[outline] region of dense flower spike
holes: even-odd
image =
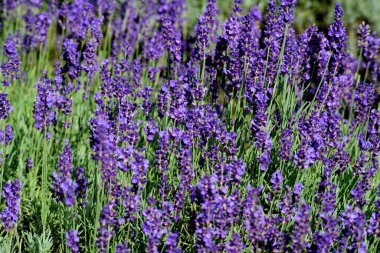
[[[10,33],[4,44],[4,46],[3,55],[7,57],[9,62],[5,62],[1,64],[1,71],[4,77],[4,81],[1,83],[5,86],[9,86],[11,84],[12,80],[20,78],[19,77],[19,70],[21,62],[19,57],[18,46],[18,42],[16,37],[11,34]]]
[[[116,246],[115,253],[129,253],[130,251],[125,244],[125,242],[123,243],[121,243]]]
[[[301,252],[306,249],[309,245],[306,240],[305,238],[310,232],[309,222],[310,218],[310,210],[308,206],[304,203],[302,203],[300,207],[297,211],[297,213],[295,217],[295,229],[293,232],[292,240],[292,244],[291,248],[293,252]]]
[[[77,230],[69,230],[66,234],[66,243],[69,248],[71,251],[71,252],[75,253],[79,252],[79,248],[78,245],[79,241],[78,232]]]
[[[58,173],[54,171],[52,175],[53,177],[53,188],[56,199],[60,201],[69,206],[73,206],[75,202],[75,196],[78,186],[77,182],[75,182],[72,178],[73,171],[72,166],[72,152],[70,144],[67,141],[63,151],[60,155],[58,162]]]
[[[8,124],[5,126],[5,130],[0,130],[0,143],[7,145],[12,141],[13,137],[13,131],[12,127]]]
[[[10,113],[13,109],[12,105],[11,107],[10,101],[7,98],[8,95],[5,93],[0,93],[0,119],[4,120],[5,119],[9,116]]]
[[[178,234],[176,233],[169,233],[166,242],[166,248],[167,246],[166,252],[169,253],[180,253],[182,252],[180,248],[177,247],[178,241]]]
[[[35,15],[33,15],[32,11],[28,9],[28,13],[24,16],[24,19],[27,25],[27,30],[28,34],[25,36],[24,41],[25,46],[29,49],[33,47],[37,47],[42,44],[45,44],[46,40],[47,33],[52,21],[50,12],[42,12]]]
[[[181,62],[182,61],[181,48],[181,41],[180,34],[175,27],[174,24],[173,18],[169,16],[163,16],[161,20],[162,24],[162,36],[165,44],[165,48],[170,52],[170,56],[175,65],[174,68],[176,69]]]
[[[110,126],[108,121],[100,116],[92,121],[92,148],[95,153],[94,158],[100,162],[101,166],[102,178],[108,186],[112,180],[117,174],[116,166],[117,162],[114,153],[116,149],[114,138],[114,135],[110,134]]]
[[[21,199],[21,195],[20,191],[21,191],[22,184],[18,179],[14,179],[13,181],[6,183],[2,191],[2,197],[5,199],[6,203],[3,212],[0,213],[2,224],[3,229],[7,231],[11,231],[14,227],[18,219],[18,217],[20,209]]]
[[[40,130],[49,128],[50,124],[55,124],[56,120],[56,114],[54,110],[56,103],[56,95],[51,84],[51,80],[50,82],[45,76],[43,80],[39,79],[36,85],[37,92],[36,99],[34,103],[34,111],[35,127]]]

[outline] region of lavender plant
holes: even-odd
[[[380,245],[380,179],[379,172],[380,132],[379,57],[380,39],[365,22],[358,27],[356,50],[348,51],[349,38],[344,23],[344,7],[337,3],[331,25],[321,29],[314,25],[301,32],[292,25],[296,21],[295,0],[269,1],[267,7],[250,5],[250,1],[234,0],[227,17],[221,16],[220,1],[206,0],[193,26],[190,19],[194,19],[190,1],[176,0],[115,1],[34,1],[5,1],[1,13],[3,50],[1,55],[0,118],[0,185],[2,189],[0,251],[21,252],[265,252],[378,252]]]

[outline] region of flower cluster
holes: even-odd
[[[6,203],[3,212],[0,213],[2,224],[3,229],[7,231],[11,231],[13,229],[17,222],[20,209],[21,199],[21,194],[20,192],[22,187],[22,183],[17,179],[14,179],[13,181],[6,183],[2,191],[2,197],[5,199]]]

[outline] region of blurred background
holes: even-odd
[[[380,0],[301,0],[297,0],[295,14],[296,12],[296,18],[294,23],[294,27],[297,32],[301,32],[307,27],[315,23],[321,30],[327,30],[329,24],[333,21],[334,15],[334,7],[337,2],[341,2],[345,12],[344,20],[350,40],[349,41],[349,50],[355,54],[357,29],[359,24],[363,21],[371,25],[372,30],[377,34],[380,35]],[[197,16],[203,12],[206,0],[187,0],[189,8],[189,15],[188,15],[190,27],[197,22]],[[220,10],[219,16],[220,22],[227,18],[232,11],[234,0],[217,0],[218,9]],[[243,11],[248,11],[252,6],[257,5],[260,10],[265,13],[268,0],[243,0]]]

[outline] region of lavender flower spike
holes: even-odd
[[[0,217],[2,222],[2,226],[4,230],[9,231],[11,231],[15,225],[18,219],[18,214],[20,210],[21,199],[21,195],[20,192],[22,187],[22,183],[18,179],[14,179],[13,181],[9,183],[9,182],[5,184],[5,185],[2,192],[2,197],[5,199],[6,203],[4,210],[4,211],[0,213]]]
[[[79,252],[78,241],[79,243],[78,231],[76,230],[69,230],[66,234],[66,243],[69,248],[70,249],[72,253],[76,253]]]

